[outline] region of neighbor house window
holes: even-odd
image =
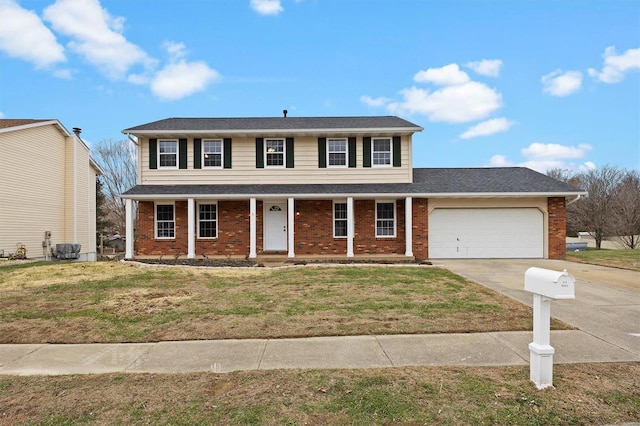
[[[178,164],[177,162],[178,156],[178,141],[174,140],[158,140],[158,163],[159,167],[176,168]]]
[[[265,139],[265,165],[268,167],[283,167],[285,164],[285,139]]]
[[[373,148],[372,151],[372,164],[375,166],[388,166],[392,164],[392,146],[390,138],[374,138],[372,141]]]
[[[156,228],[156,238],[161,239],[166,239],[175,238],[175,213],[174,204],[156,204],[155,224]]]
[[[328,163],[329,166],[340,166],[347,167],[347,139],[327,139]]]
[[[218,168],[222,167],[223,155],[223,140],[202,140],[202,153],[203,159],[202,163],[205,168]]]
[[[335,202],[334,205],[334,237],[337,238],[348,237],[348,224],[347,207],[347,203]]]
[[[376,202],[376,237],[395,237],[395,202]]]
[[[213,203],[207,204],[203,203],[199,205],[198,212],[198,238],[217,238],[217,204]]]

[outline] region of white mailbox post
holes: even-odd
[[[530,380],[534,382],[539,390],[553,386],[553,359],[554,349],[550,344],[550,302],[554,299],[575,299],[575,278],[565,270],[561,272],[534,267],[530,267],[525,273],[524,284],[525,289],[533,294],[533,342],[529,344],[530,354]]]

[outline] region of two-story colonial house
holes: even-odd
[[[423,128],[396,116],[340,117],[287,117],[273,118],[169,118],[122,130],[138,145],[138,184],[123,195],[127,208],[127,258],[148,256],[237,257],[252,259],[271,253],[285,254],[290,258],[302,257],[361,258],[383,256],[403,258],[562,258],[565,254],[565,206],[584,192],[526,168],[482,168],[472,169],[412,168],[412,135]],[[138,217],[137,235],[132,239],[133,227],[136,210]]]

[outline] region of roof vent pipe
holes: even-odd
[[[78,137],[80,137],[80,136],[82,129],[77,127],[75,127],[72,129],[74,134]]]
[[[287,116],[288,111],[286,109],[284,110],[283,111],[284,118],[288,117]]]

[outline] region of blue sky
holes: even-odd
[[[630,169],[640,169],[640,1],[496,1],[214,0],[0,0],[0,118],[57,118],[69,129],[80,126],[87,143],[123,138],[122,129],[168,117],[280,116],[283,109],[295,116],[398,115],[425,128],[414,136],[414,167],[474,167],[524,165],[543,172],[558,167],[579,171],[608,164]]]

